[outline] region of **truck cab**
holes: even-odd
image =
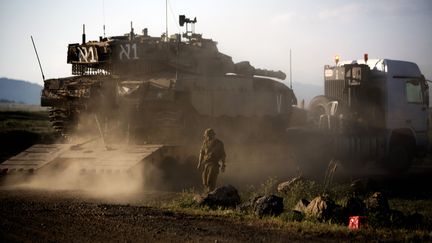
[[[428,143],[428,107],[429,99],[428,86],[424,77],[415,63],[400,61],[386,60],[384,64],[387,82],[386,83],[387,90],[386,101],[386,129],[392,132],[402,132],[403,128],[411,136],[413,136],[417,146],[426,148]]]
[[[366,55],[364,60],[360,60],[337,62],[335,66],[326,65],[324,69],[325,85],[324,95],[316,97],[310,102],[310,113],[312,118],[320,128],[336,132],[336,153],[344,159],[356,157],[360,160],[373,160],[378,161],[388,169],[395,171],[403,171],[410,167],[412,158],[428,148],[428,110],[429,100],[428,85],[417,64],[411,62],[385,59],[376,59],[368,60]]]

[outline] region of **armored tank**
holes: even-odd
[[[56,169],[71,165],[81,173],[114,172],[133,172],[144,173],[147,184],[159,184],[169,177],[176,186],[183,187],[197,182],[196,161],[204,129],[211,126],[226,144],[231,171],[237,179],[241,166],[233,161],[259,159],[262,154],[281,155],[268,149],[274,149],[273,143],[284,134],[296,101],[293,91],[281,82],[287,76],[282,72],[255,68],[247,61],[234,63],[231,57],[218,51],[217,42],[188,30],[188,26],[196,24],[196,19],[191,20],[182,15],[179,19],[181,27],[186,25],[186,32],[181,35],[151,37],[145,28],[140,35],[135,34],[132,24],[130,32],[122,36],[102,37],[97,41],[87,41],[83,25],[82,43],[68,44],[67,62],[72,65],[72,77],[45,80],[41,98],[41,106],[50,107],[50,117],[53,127],[69,142],[49,145],[36,145],[0,165],[0,171],[7,173],[21,171],[35,172],[52,168]],[[154,165],[164,176],[149,169],[148,164]],[[261,159],[265,163],[273,159]],[[256,170],[260,174],[264,174],[262,170]],[[75,140],[75,137],[86,139]],[[254,145],[248,148],[245,144]]]
[[[163,142],[176,141],[181,137],[191,137],[197,132],[201,133],[205,127],[212,126],[223,133],[231,133],[240,129],[243,134],[257,134],[265,122],[271,122],[273,127],[277,122],[281,129],[287,127],[292,107],[297,101],[291,89],[275,79],[283,80],[287,76],[282,72],[255,68],[247,61],[234,63],[231,57],[218,51],[217,42],[190,31],[181,35],[150,37],[146,28],[141,35],[135,34],[132,25],[130,33],[120,36],[101,38],[97,41],[86,41],[84,32],[81,44],[69,44],[67,62],[72,65],[72,77],[46,80],[42,94],[41,105],[51,107],[51,120],[54,128],[67,137],[80,129],[80,118],[90,114],[90,120],[94,121],[95,114],[104,129],[120,129],[139,142]],[[195,24],[196,20],[191,20],[182,15],[180,19],[180,25]]]

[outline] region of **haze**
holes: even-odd
[[[342,60],[361,59],[364,53],[369,53],[369,58],[385,58],[415,61],[428,79],[432,79],[432,1],[426,0],[336,1],[291,1],[281,0],[263,1],[241,0],[234,1],[222,0],[216,1],[190,0],[186,1],[170,0],[168,10],[169,35],[184,30],[179,28],[177,23],[179,14],[184,14],[188,17],[197,17],[196,32],[203,33],[203,37],[218,41],[219,50],[233,57],[234,61],[249,60],[254,67],[281,70],[289,74],[289,50],[292,49],[293,81],[318,85],[322,84],[323,65],[333,63],[333,57],[338,53]],[[113,0],[84,1],[48,0],[31,1],[17,0],[0,0],[0,76],[26,80],[43,84],[29,35],[34,37],[45,73],[46,78],[71,76],[71,67],[66,62],[67,44],[81,42],[82,24],[86,24],[87,40],[96,40],[103,35],[103,22],[106,26],[106,36],[121,35],[130,31],[130,21],[133,21],[135,32],[141,34],[141,30],[147,27],[151,36],[160,36],[165,30],[165,1]]]

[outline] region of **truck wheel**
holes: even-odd
[[[391,144],[390,147],[389,154],[386,163],[386,169],[394,173],[400,173],[404,172],[410,168],[411,166],[412,160],[413,158],[410,145],[406,143],[399,142],[397,143]]]

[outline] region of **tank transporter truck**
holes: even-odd
[[[68,44],[67,63],[71,64],[73,77],[45,79],[41,97],[42,106],[49,107],[52,126],[69,142],[49,145],[35,145],[0,165],[2,173],[35,172],[48,168],[62,168],[69,164],[75,164],[82,173],[143,171],[146,164],[155,164],[170,178],[176,178],[175,184],[183,187],[190,178],[197,179],[195,165],[205,127],[212,127],[228,146],[245,142],[258,143],[283,133],[288,126],[290,115],[297,100],[292,90],[281,82],[287,76],[282,72],[255,68],[247,61],[234,63],[231,57],[218,51],[216,42],[192,31],[170,36],[152,37],[145,28],[141,34],[136,34],[131,24],[131,31],[123,36],[100,37],[98,41],[86,41],[85,26],[83,26],[82,43]],[[195,24],[197,19],[191,20],[182,15],[179,19],[181,27]],[[184,178],[177,178],[179,174],[184,174]]]
[[[332,66],[328,65],[324,66],[324,94],[313,98],[309,105],[308,117],[312,128],[302,129],[290,129],[291,135],[302,136],[303,140],[295,145],[302,162],[307,166],[323,169],[331,159],[338,160],[349,170],[379,166],[392,173],[400,173],[409,169],[414,158],[425,154],[429,146],[428,137],[428,118],[429,94],[427,81],[417,65],[411,62],[385,59],[375,59],[369,60],[366,53],[364,59],[359,60],[339,62],[339,57],[335,58],[336,65]],[[307,153],[303,147],[319,152],[313,155]]]

